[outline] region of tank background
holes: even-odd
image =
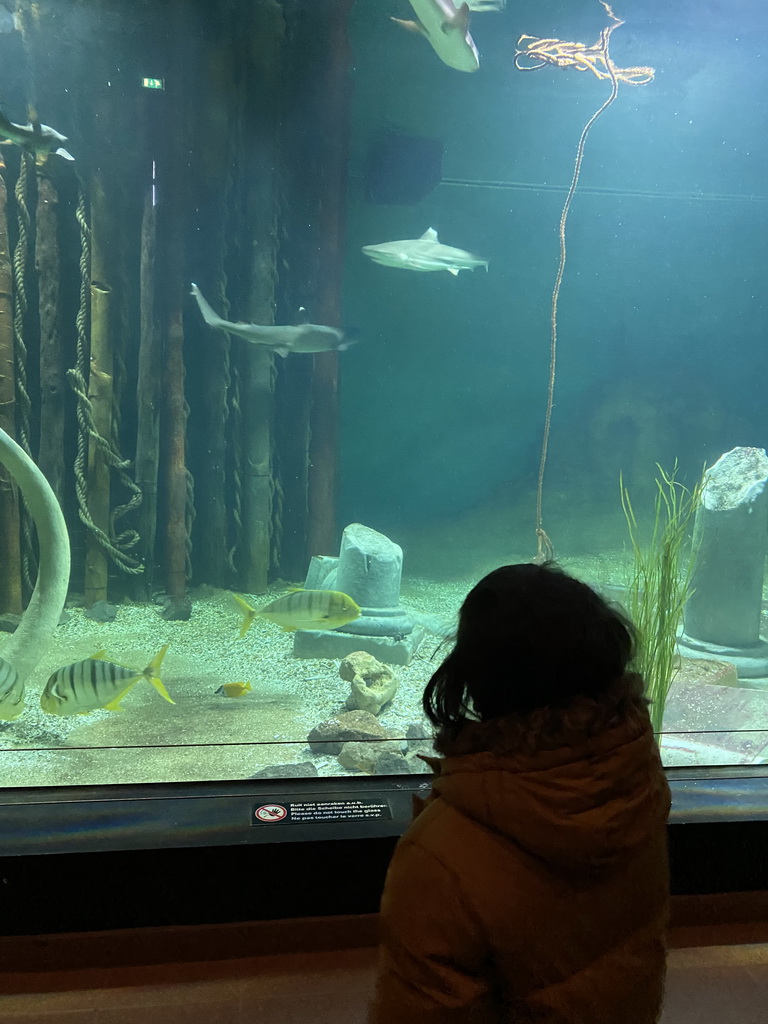
[[[481,55],[480,72],[467,76],[443,66],[427,44],[388,22],[388,14],[407,17],[406,3],[357,0],[349,27],[354,59],[353,121],[344,306],[348,322],[361,327],[363,341],[343,359],[341,522],[358,519],[386,532],[421,525],[487,502],[507,504],[534,484],[547,381],[550,296],[557,264],[557,227],[580,130],[610,89],[589,75],[549,67],[524,75],[512,63],[520,33],[594,43],[606,20],[599,3],[514,2],[501,14],[475,14],[470,27]],[[716,0],[683,0],[675,5],[653,0],[614,8],[627,22],[612,35],[611,52],[616,65],[651,64],[657,78],[644,88],[621,85],[617,101],[596,123],[588,139],[581,182],[568,223],[568,261],[560,301],[558,376],[547,488],[563,492],[566,513],[581,498],[592,514],[603,503],[619,518],[618,471],[634,490],[652,485],[655,460],[667,466],[678,456],[685,476],[736,444],[765,442],[766,306],[762,296],[768,205],[764,182],[768,140],[764,132],[768,12],[753,4],[736,12]],[[468,188],[445,182],[417,207],[375,206],[363,203],[361,173],[364,152],[376,128],[386,125],[445,140],[444,178],[468,180]],[[490,258],[490,273],[418,274],[377,266],[360,254],[362,244],[419,236],[430,225],[444,241]],[[472,183],[486,180],[543,184],[544,189],[481,188]],[[590,195],[585,189],[617,190]]]

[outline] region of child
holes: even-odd
[[[368,1024],[651,1024],[660,1014],[665,970],[664,935],[668,910],[666,823],[670,800],[639,677],[627,672],[634,646],[632,626],[588,587],[552,565],[519,564],[499,568],[478,582],[462,604],[455,646],[427,684],[423,710],[437,728],[434,790],[395,850],[380,906],[382,931],[379,976]]]

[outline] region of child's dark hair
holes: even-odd
[[[542,565],[526,564],[502,566],[486,576],[469,592],[461,608],[454,648],[430,679],[423,696],[423,711],[434,725],[455,733],[467,718],[492,719],[515,714],[525,715],[541,707],[567,707],[579,696],[598,698],[625,673],[634,654],[636,637],[633,625],[589,587],[550,563]]]

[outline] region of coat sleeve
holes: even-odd
[[[480,925],[462,901],[460,881],[429,852],[406,839],[398,845],[387,874],[380,912],[381,933],[378,971],[375,995],[369,1011],[368,1024],[497,1024],[501,1019],[490,990],[490,967],[486,942]]]

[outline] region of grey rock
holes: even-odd
[[[384,751],[375,761],[373,770],[373,774],[380,775],[388,775],[411,774],[411,768],[409,763],[405,756],[400,753],[396,753],[388,751]]]
[[[66,610],[63,610],[60,616],[58,624],[60,626],[65,624],[72,619],[72,613]]]
[[[306,761],[306,762],[266,766],[248,778],[255,779],[303,778],[313,777],[317,777],[319,774],[316,767],[312,761]]]
[[[11,633],[15,632],[21,620],[21,616],[13,613],[4,613],[0,615],[0,631]]]
[[[115,620],[117,615],[117,607],[104,600],[96,601],[90,608],[85,610],[84,616],[94,621],[101,622],[111,622]]]
[[[165,620],[172,621],[186,621],[190,619],[192,612],[192,602],[190,596],[186,596],[181,598],[167,598],[160,613],[160,617]]]

